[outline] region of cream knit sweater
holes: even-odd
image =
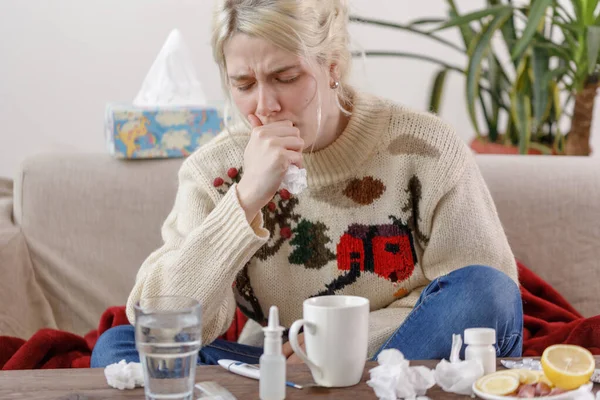
[[[326,294],[345,294],[362,296],[371,300],[369,355],[373,354],[402,323],[413,308],[422,289],[435,278],[468,265],[487,265],[501,270],[517,282],[516,264],[491,197],[469,150],[449,126],[433,115],[416,112],[369,95],[361,94],[355,96],[352,116],[344,132],[329,147],[305,157],[309,188],[297,197],[281,190],[250,225],[237,199],[236,185],[242,175],[243,153],[248,134],[222,134],[190,156],[179,171],[179,187],[174,206],[162,228],[163,245],[149,256],[140,269],[127,304],[128,319],[134,323],[134,303],[142,297],[169,295],[189,296],[200,301],[203,308],[203,342],[208,344],[228,329],[237,304],[251,319],[264,323],[271,305],[279,306],[281,323],[287,327],[302,316],[302,302],[309,297]]]

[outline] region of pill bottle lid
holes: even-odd
[[[496,331],[491,328],[469,328],[464,331],[464,338],[465,344],[470,345],[492,345],[496,343]]]

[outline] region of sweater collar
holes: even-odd
[[[304,156],[304,161],[307,172],[308,185],[312,188],[317,188],[340,182],[356,175],[357,171],[372,153],[381,139],[388,125],[391,112],[389,104],[375,96],[363,93],[356,93],[353,97],[353,105],[352,114],[344,131],[328,146],[320,150]]]

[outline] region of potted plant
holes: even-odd
[[[600,36],[600,11],[599,0],[571,0],[575,5],[571,13],[554,0],[532,0],[529,6],[515,7],[510,0],[488,0],[486,8],[464,15],[460,14],[453,0],[446,0],[450,10],[448,19],[426,19],[413,21],[405,25],[353,16],[352,21],[405,30],[432,39],[467,55],[468,64],[464,67],[449,64],[432,56],[394,51],[367,51],[366,56],[394,56],[415,58],[438,64],[442,67],[435,77],[430,98],[430,110],[438,111],[446,74],[451,70],[465,75],[467,109],[476,135],[471,145],[476,151],[502,153],[589,154],[589,140],[593,106],[598,84]],[[564,111],[575,98],[575,103],[567,145],[559,124],[562,117],[570,117]],[[459,46],[444,39],[440,32],[454,27],[460,30],[463,46]],[[493,45],[492,38],[500,35],[504,46]],[[481,112],[485,125],[483,129],[478,124],[477,109]],[[499,124],[503,113],[507,122],[504,127]],[[520,30],[515,27],[517,21],[525,27]],[[563,90],[571,95],[561,100]],[[566,42],[560,39],[562,34]]]

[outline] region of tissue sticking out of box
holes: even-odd
[[[185,42],[181,33],[178,29],[172,30],[144,80],[141,89],[132,103],[137,107],[178,106],[206,106],[206,98],[195,70],[190,51]]]

